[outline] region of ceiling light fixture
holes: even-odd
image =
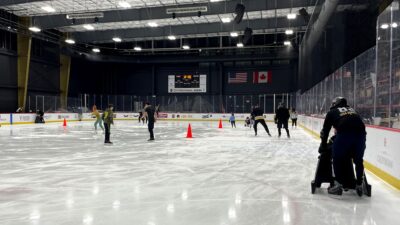
[[[291,13],[287,15],[287,17],[289,20],[296,19],[297,15],[298,14],[292,13]]]
[[[383,29],[387,29],[389,26],[389,24],[385,23],[381,25],[380,28]]]
[[[30,27],[29,26],[29,30],[36,33],[41,31],[42,30],[38,27],[34,26]]]
[[[75,41],[74,40],[69,38],[70,39],[66,39],[65,42],[69,44],[75,44]]]
[[[291,35],[295,32],[293,30],[289,29],[285,31],[285,34],[287,35]]]
[[[230,35],[232,37],[238,37],[239,34],[236,32],[231,32]]]
[[[119,1],[118,4],[120,7],[125,8],[130,8],[131,7],[130,3],[129,3],[125,1]]]
[[[394,28],[397,28],[398,26],[398,25],[395,21],[394,24],[393,22],[391,26]]]
[[[92,51],[96,53],[100,53],[100,49],[98,48],[93,48]]]
[[[172,35],[169,35],[168,38],[170,40],[176,40],[176,36]]]
[[[87,30],[93,30],[96,28],[94,26],[89,24],[86,24],[82,26]]]
[[[284,45],[286,46],[290,46],[291,44],[291,42],[289,41],[284,41]]]
[[[118,37],[115,37],[111,39],[115,42],[122,42],[122,39]]]
[[[223,17],[222,19],[221,17],[221,21],[224,23],[230,23],[231,22],[231,18],[227,17]]]
[[[142,51],[142,48],[139,46],[137,46],[133,48],[135,49],[133,50],[138,51]]]
[[[158,24],[154,22],[150,22],[147,24],[151,27],[158,27]]]
[[[242,43],[237,43],[237,47],[239,48],[243,48],[244,46],[244,44]]]
[[[47,12],[52,13],[50,12],[55,12],[56,11],[55,8],[54,8],[51,6],[48,5],[46,6],[41,7],[41,9]]]
[[[190,48],[190,46],[188,45],[183,45],[182,48],[186,50],[189,50]]]

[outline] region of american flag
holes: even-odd
[[[228,83],[232,84],[237,83],[247,83],[247,81],[248,73],[246,72],[238,72],[236,73],[228,73]]]

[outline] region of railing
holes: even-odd
[[[67,107],[61,107],[60,96],[28,96],[27,105],[27,111],[32,111],[41,110],[45,112],[90,112],[94,104],[100,109],[105,109],[109,104],[113,104],[116,111],[127,112],[138,112],[143,109],[144,103],[148,102],[155,106],[159,106],[160,111],[167,112],[196,113],[250,113],[254,106],[259,106],[263,109],[265,113],[273,113],[280,102],[291,108],[294,104],[294,99],[292,94],[271,94],[249,95],[179,95],[157,96],[112,95],[95,95],[83,94],[78,97],[72,97],[68,98]]]
[[[377,40],[377,45],[344,65],[332,74],[327,77],[321,82],[303,94],[297,93],[296,98],[297,108],[298,112],[309,115],[319,115],[323,116],[329,109],[332,101],[336,96],[342,96],[346,98],[351,106],[363,117],[365,123],[380,126],[400,129],[400,30],[396,22],[400,17],[399,2],[392,2],[393,7],[389,7],[378,17]]]

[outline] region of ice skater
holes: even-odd
[[[277,123],[278,133],[278,137],[281,137],[281,132],[282,126],[286,131],[288,139],[289,137],[290,139],[290,135],[288,127],[288,121],[290,117],[289,110],[282,104],[284,103],[279,103],[278,109],[276,110],[275,121],[276,125]]]
[[[138,119],[139,123],[142,122],[143,112],[141,111],[139,111],[139,118]],[[144,122],[143,123],[144,125]]]
[[[268,127],[263,116],[264,113],[259,106],[257,106],[253,109],[252,114],[251,114],[255,121],[253,127],[254,127],[255,135],[256,137],[257,135],[257,126],[259,122],[264,128],[268,135],[271,136],[270,132],[269,131]]]
[[[251,121],[250,117],[246,117],[245,122],[245,127],[250,127],[251,129]]]
[[[109,104],[108,108],[106,110],[103,114],[103,118],[105,130],[105,144],[113,144],[110,140],[110,134],[111,124],[114,124],[113,119],[114,118],[113,111],[114,108],[112,104]]]
[[[341,195],[343,191],[343,185],[347,175],[344,167],[345,163],[350,157],[355,165],[356,175],[356,191],[360,198],[363,194],[363,189],[362,185],[364,178],[364,173],[363,158],[366,146],[366,132],[365,125],[360,116],[354,109],[347,105],[347,100],[342,97],[336,97],[332,103],[330,110],[326,115],[321,133],[321,142],[319,152],[327,152],[327,142],[331,128],[333,127],[336,131],[336,136],[332,148],[333,168],[335,176],[335,182],[334,186],[328,188],[328,194]]]
[[[234,113],[232,113],[229,120],[233,129],[233,127],[236,128],[235,119]]]
[[[295,127],[293,128],[297,128],[297,118],[298,116],[295,108],[292,108],[290,115],[290,117],[292,121],[292,128]]]
[[[147,102],[145,104],[145,109],[144,107],[145,114],[144,112],[146,119],[147,117],[148,123],[148,130],[150,134],[150,139],[147,141],[153,141],[155,140],[154,135],[153,128],[154,130],[154,124],[156,121],[155,115],[155,111],[154,107]]]
[[[96,120],[94,124],[95,130],[96,132],[97,130],[97,129],[98,124],[103,131],[104,133],[103,121],[101,116],[98,110],[97,111],[97,107],[95,104],[92,109],[92,115],[96,117]]]

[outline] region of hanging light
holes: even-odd
[[[230,35],[232,37],[238,37],[239,34],[236,32],[231,32]]]
[[[75,44],[75,40],[74,40],[70,38],[69,38],[65,40],[66,43],[71,44]]]
[[[35,26],[31,26],[30,28],[29,26],[29,30],[36,33],[41,31],[41,29],[40,28]]]
[[[95,28],[93,25],[89,24],[84,24],[83,27],[87,30],[94,30]]]
[[[115,42],[122,42],[122,39],[118,37],[115,37],[111,39]]]
[[[176,36],[172,35],[169,35],[168,38],[170,40],[176,40]]]
[[[291,13],[287,15],[287,18],[290,20],[296,19],[297,15],[298,14],[292,13]]]
[[[285,32],[286,35],[291,35],[295,32],[291,29],[287,29]]]

